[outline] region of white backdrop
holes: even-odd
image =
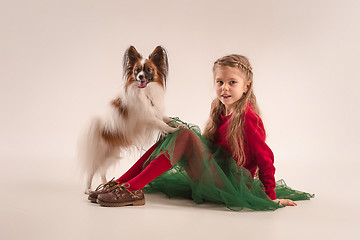
[[[258,1],[198,1],[190,0],[174,1],[64,0],[60,1],[32,0],[1,0],[0,5],[0,110],[0,155],[2,179],[5,185],[12,179],[40,179],[44,177],[77,182],[71,173],[74,168],[76,145],[78,134],[88,119],[95,114],[101,114],[120,86],[122,79],[122,56],[127,47],[133,45],[146,57],[158,44],[167,48],[170,67],[166,98],[167,115],[180,117],[186,121],[198,124],[203,128],[208,116],[211,101],[215,95],[212,88],[212,64],[217,58],[234,52],[248,56],[253,66],[255,90],[268,136],[268,143],[274,152],[277,170],[276,178],[284,178],[292,185],[330,199],[351,192],[350,202],[359,201],[359,191],[353,188],[358,181],[356,175],[360,166],[358,154],[360,128],[359,93],[360,31],[360,1],[294,1],[280,0]]]

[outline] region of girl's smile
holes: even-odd
[[[231,95],[221,95],[222,98],[226,99],[231,97]]]
[[[234,107],[234,103],[238,101],[242,97],[244,93],[246,93],[248,88],[245,74],[239,68],[227,66],[220,66],[215,69],[214,75],[215,85],[215,89],[217,96],[221,102],[225,105],[226,110],[225,115],[232,113]]]

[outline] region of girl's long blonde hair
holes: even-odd
[[[256,102],[256,98],[253,91],[253,75],[252,68],[248,59],[244,56],[235,54],[231,54],[223,57],[215,61],[213,67],[213,75],[218,67],[227,66],[238,68],[245,74],[248,88],[247,92],[243,94],[241,98],[235,103],[234,110],[231,117],[227,135],[228,143],[232,151],[232,155],[234,159],[237,159],[237,164],[242,167],[245,163],[244,140],[244,112],[248,102],[250,102],[255,112],[259,115],[259,110]],[[204,135],[209,141],[216,142],[216,130],[218,129],[221,119],[221,113],[225,114],[225,105],[217,98],[212,102],[210,116],[204,131]]]

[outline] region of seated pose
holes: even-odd
[[[253,75],[252,68],[247,58],[240,55],[232,54],[216,60],[213,66],[214,85],[217,97],[212,103],[210,115],[203,136],[196,126],[189,126],[170,134],[156,143],[124,174],[120,178],[101,185],[89,194],[89,200],[110,207],[145,204],[144,190],[148,192],[162,192],[171,197],[182,197],[191,198],[197,203],[202,203],[206,201],[223,204],[230,209],[235,210],[245,209],[260,210],[273,210],[285,206],[296,206],[295,202],[287,198],[295,200],[310,199],[312,195],[291,189],[283,184],[277,187],[274,176],[275,172],[273,153],[265,142],[265,132],[253,90]],[[279,192],[275,191],[278,187],[287,190]]]

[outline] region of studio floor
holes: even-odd
[[[248,239],[356,239],[359,221],[354,221],[360,213],[357,206],[359,198],[357,192],[347,199],[339,192],[335,195],[332,190],[341,185],[333,185],[334,188],[323,185],[330,176],[325,174],[312,185],[307,181],[303,181],[304,187],[316,194],[315,198],[308,201],[299,201],[297,207],[287,207],[275,211],[261,212],[245,211],[235,212],[218,205],[209,203],[198,205],[191,200],[181,199],[169,199],[161,194],[146,194],[146,205],[136,207],[106,208],[89,202],[83,192],[83,186],[72,165],[56,164],[58,160],[50,161],[40,160],[8,159],[7,164],[1,166],[2,196],[0,211],[0,233],[1,239],[151,239],[240,239],[244,237]],[[349,193],[349,189],[344,184],[343,191]],[[23,167],[18,168],[21,162]],[[333,177],[334,182],[339,180]],[[315,173],[310,170],[309,174]]]

